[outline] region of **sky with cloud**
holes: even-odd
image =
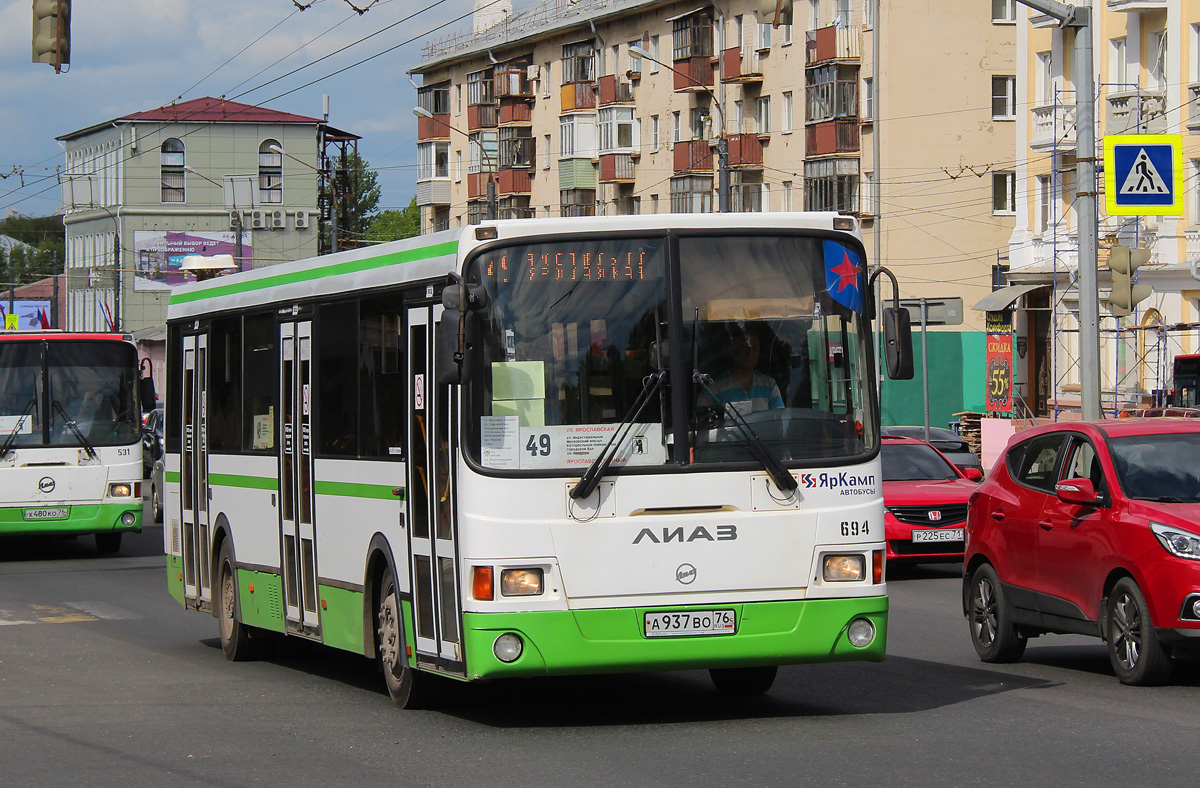
[[[330,94],[330,125],[360,135],[359,152],[379,174],[383,207],[406,207],[414,192],[416,124],[412,111],[416,94],[406,72],[418,64],[424,43],[469,28],[472,0],[171,0],[74,0],[70,70],[57,75],[49,64],[31,63],[31,0],[0,0],[0,176],[0,217],[12,211],[32,216],[51,215],[62,208],[57,173],[65,161],[55,137],[121,116],[203,96],[213,96],[314,117],[322,115],[322,94]]]

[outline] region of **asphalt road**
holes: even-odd
[[[774,688],[765,698],[733,700],[716,695],[705,672],[510,681],[456,688],[437,712],[393,709],[370,662],[337,652],[295,643],[260,663],[228,663],[220,650],[213,618],[183,611],[167,594],[159,526],[127,538],[118,557],[98,557],[91,539],[61,541],[0,540],[0,787],[32,786],[509,786],[1036,786],[1195,785],[1200,771],[1197,700],[1200,664],[1183,665],[1170,687],[1126,688],[1113,678],[1101,643],[1073,636],[1034,639],[1022,663],[996,667],[977,662],[958,609],[959,580],[952,566],[892,572],[889,656],[885,663],[783,667]]]

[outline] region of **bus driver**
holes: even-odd
[[[715,407],[723,409],[725,404],[730,404],[742,415],[784,407],[782,396],[774,378],[755,369],[759,360],[761,341],[757,331],[733,325],[729,334],[728,362],[726,370],[713,378],[712,383],[700,391],[698,402],[699,407]]]

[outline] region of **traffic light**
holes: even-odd
[[[1131,314],[1135,305],[1150,296],[1152,289],[1148,284],[1135,283],[1134,278],[1137,269],[1149,261],[1150,255],[1148,250],[1115,245],[1110,251],[1107,264],[1111,271],[1112,285],[1109,300],[1110,310],[1114,316],[1121,317]]]
[[[63,65],[68,65],[70,61],[70,22],[71,0],[33,0],[32,57],[32,62],[49,64],[54,66],[56,73],[61,73]]]
[[[757,19],[761,24],[771,24],[774,28],[782,24],[787,25],[792,25],[793,0],[759,0]]]

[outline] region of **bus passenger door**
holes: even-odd
[[[408,512],[411,558],[412,593],[414,612],[415,649],[421,662],[435,665],[443,672],[464,674],[465,666],[461,645],[461,603],[459,592],[450,451],[450,388],[436,386],[432,360],[433,322],[443,309],[439,305],[410,308],[407,313],[410,419],[408,431]]]
[[[209,529],[206,413],[207,357],[207,335],[201,334],[183,337],[184,359],[183,369],[182,436],[183,452],[181,466],[182,530],[185,599],[195,601],[200,608],[211,604],[210,535]]]
[[[280,323],[280,397],[279,488],[281,528],[281,543],[286,619],[289,631],[315,633],[319,627],[315,557],[315,532],[313,511],[311,423],[311,320]]]

